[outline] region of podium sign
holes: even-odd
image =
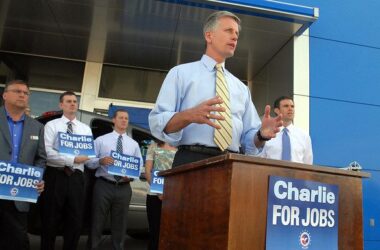
[[[321,249],[338,250],[338,213],[339,191],[338,186],[324,183],[274,176],[270,176],[268,196],[267,217],[266,250],[294,250],[301,249],[317,250]]]

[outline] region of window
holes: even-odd
[[[102,74],[99,93],[99,97],[124,100],[128,100],[155,103],[159,90],[166,75],[166,72],[150,70],[118,67],[107,65],[103,65]]]
[[[62,93],[57,93],[38,91],[32,90],[31,93],[29,100],[29,104],[31,111],[31,115],[32,117],[36,117],[41,115],[45,112],[50,111],[55,111],[60,110],[59,105],[59,97]],[[78,104],[80,103],[80,96],[77,96]]]
[[[31,56],[7,53],[0,53],[0,62],[7,66],[2,68],[10,69],[11,74],[7,73],[7,79],[19,79],[26,80],[32,88],[44,88],[64,91],[68,90],[77,92],[81,92],[85,62],[70,61],[61,59],[55,59]],[[3,75],[0,70],[0,76]]]

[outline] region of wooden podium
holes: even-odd
[[[339,199],[338,248],[346,250],[358,250],[363,249],[362,204],[362,177],[370,177],[367,173],[349,171],[331,168],[279,161],[246,156],[235,154],[228,154],[185,165],[161,173],[165,178],[164,195],[161,218],[160,249],[174,250],[197,249],[217,250],[222,249],[244,250],[265,249],[266,237],[267,199],[269,176],[272,175],[339,185]]]

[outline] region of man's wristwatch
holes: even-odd
[[[268,141],[272,138],[266,138],[261,135],[261,133],[260,128],[257,133],[257,137],[259,141]]]

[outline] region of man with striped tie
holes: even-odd
[[[240,19],[235,15],[227,11],[219,11],[210,15],[204,24],[203,31],[206,43],[206,50],[200,61],[179,65],[170,70],[162,86],[154,108],[149,116],[149,122],[152,133],[155,137],[179,147],[173,163],[173,167],[195,161],[230,152],[239,152],[241,148],[245,153],[255,155],[259,153],[267,140],[273,139],[282,125],[281,116],[274,118],[270,117],[270,107],[266,105],[264,117],[261,122],[252,101],[249,89],[225,68],[225,60],[234,55],[240,31]]]
[[[140,158],[140,168],[142,165],[142,159],[140,149],[138,143],[126,134],[129,121],[129,117],[127,111],[123,110],[118,110],[113,114],[114,131],[97,138],[95,141],[96,158],[91,159],[87,166],[92,169],[96,169],[95,175],[97,179],[94,185],[92,211],[92,222],[89,240],[89,249],[100,249],[102,241],[102,237],[104,226],[109,214],[111,221],[112,249],[116,250],[120,250],[124,249],[124,243],[127,225],[127,218],[130,200],[131,200],[132,191],[129,178],[108,174],[108,167],[115,162],[111,156],[111,150],[121,154]]]
[[[275,100],[274,105],[274,112],[279,115],[281,114],[283,122],[283,127],[280,128],[280,132],[271,140],[267,142],[260,156],[266,158],[296,162],[308,164],[313,164],[313,156],[311,139],[309,135],[305,132],[299,128],[293,125],[293,121],[295,113],[295,107],[292,97],[282,96]]]
[[[76,115],[78,108],[78,104],[76,94],[70,91],[60,94],[60,101],[59,105],[63,112],[62,117],[52,120],[45,125],[45,145],[47,156],[46,170],[44,176],[46,190],[41,198],[42,229],[41,242],[41,250],[48,250],[55,249],[55,238],[63,223],[63,238],[64,240],[63,249],[72,250],[76,250],[79,240],[82,226],[83,206],[85,197],[84,170],[84,163],[89,160],[88,156],[82,155],[65,155],[58,152],[58,132],[70,134],[93,136],[90,127],[76,119]]]

